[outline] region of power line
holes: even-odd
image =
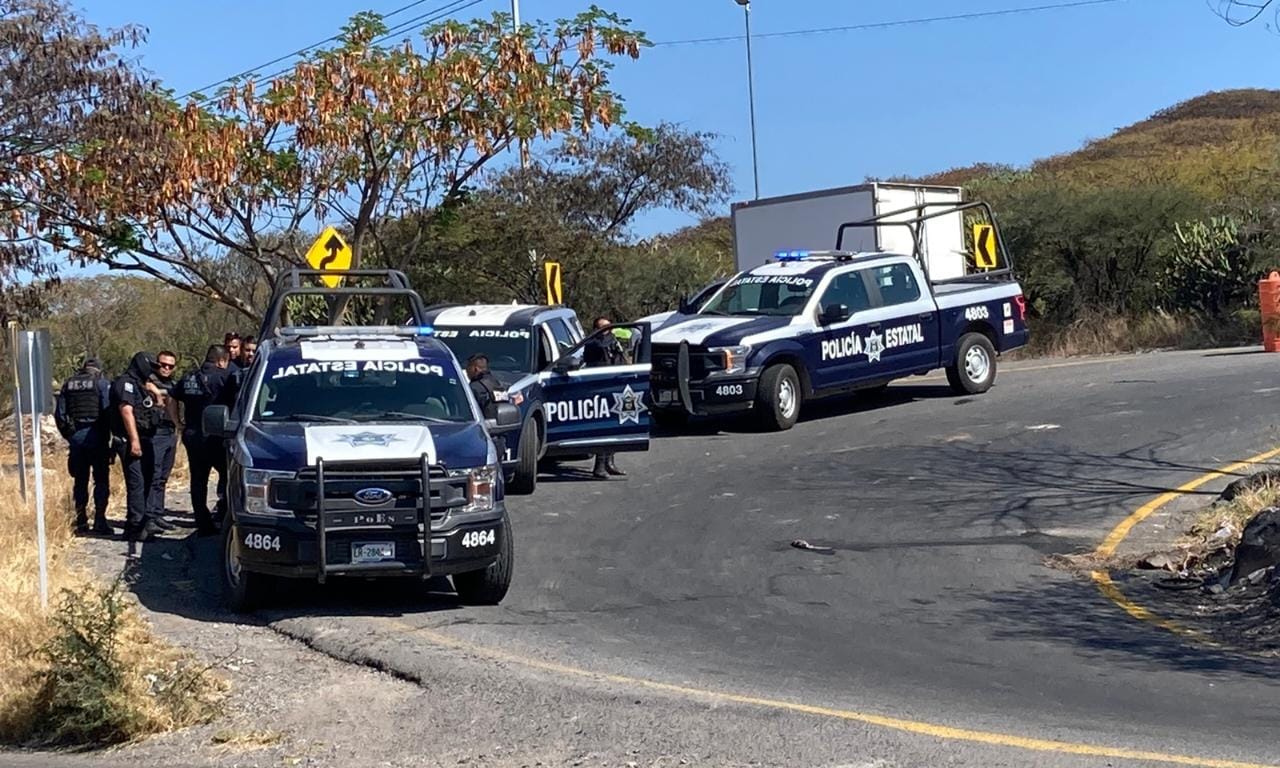
[[[189,92],[181,98],[186,99],[203,92],[234,80],[251,75],[265,68],[304,54],[329,43],[337,41],[342,37],[339,33],[297,50],[280,56],[251,68],[196,89]],[[383,14],[382,18],[387,19],[426,3],[429,0],[414,0],[414,1]],[[454,0],[449,5],[455,5],[462,0]],[[429,11],[425,16],[440,11]]]
[[[778,38],[868,30],[941,22],[968,20],[1033,13],[1123,2],[1125,0],[1076,0],[1072,2],[1064,2],[1031,7],[978,12],[832,27],[804,29],[781,32],[752,34],[753,39],[768,38]],[[718,43],[740,41],[744,39],[743,35],[724,36],[657,42],[652,47]]]

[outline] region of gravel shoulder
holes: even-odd
[[[570,679],[428,643],[399,646],[394,651],[414,657],[387,664],[383,619],[411,599],[402,587],[368,598],[369,634],[352,633],[351,626],[296,634],[301,615],[268,614],[261,623],[245,623],[218,608],[214,540],[199,540],[182,529],[144,547],[140,573],[131,584],[143,612],[160,636],[197,654],[233,684],[224,716],[215,722],[110,750],[85,753],[0,752],[0,763],[15,768],[167,768],[171,766],[263,767],[272,766],[620,766],[831,766],[835,768],[896,768],[900,766],[1087,766],[1097,761],[937,740],[834,719],[671,695],[600,680]],[[124,543],[93,538],[84,542],[87,561],[107,580],[122,572]],[[351,604],[369,584],[330,587],[337,595],[303,591],[301,603],[313,613]],[[304,624],[313,627],[320,617],[307,615]],[[441,610],[453,607],[442,597]]]

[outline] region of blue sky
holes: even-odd
[[[767,196],[859,183],[868,177],[922,173],[982,161],[1023,164],[1042,156],[1068,151],[1171,104],[1213,89],[1276,86],[1280,37],[1260,23],[1237,30],[1215,17],[1204,0],[1121,0],[1106,4],[989,18],[771,38],[771,33],[1050,5],[1064,0],[756,0],[752,7],[761,194]],[[409,0],[222,0],[215,2],[140,0],[78,0],[89,19],[102,26],[139,23],[151,30],[142,63],[182,93],[332,35],[351,14],[360,10],[390,11]],[[660,46],[645,51],[639,61],[621,62],[614,73],[615,86],[626,98],[630,118],[647,123],[665,120],[719,135],[718,150],[733,169],[737,201],[753,194],[744,44],[736,41]],[[744,15],[733,0],[521,0],[524,20],[570,16],[594,2],[629,17],[655,42],[742,35]],[[688,224],[687,218],[663,213],[645,218],[640,235]],[[510,9],[510,0],[486,0],[464,14],[472,16]],[[400,18],[445,5],[446,0],[433,0]]]

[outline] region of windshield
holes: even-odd
[[[433,334],[449,347],[463,366],[473,354],[482,352],[488,356],[490,370],[497,372],[528,373],[533,370],[532,357],[533,347],[531,330],[527,328],[459,327],[441,328],[436,326]]]
[[[814,290],[817,280],[809,277],[786,275],[759,275],[743,274],[729,281],[726,287],[701,310],[700,315],[758,315],[791,316],[798,315],[803,310]]]
[[[328,421],[341,422],[414,420],[464,422],[471,421],[474,417],[464,381],[451,367],[420,359],[402,360],[352,360],[268,363],[255,406],[255,420],[267,422],[292,421]]]

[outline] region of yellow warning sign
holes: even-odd
[[[973,230],[976,266],[981,269],[992,269],[997,267],[997,249],[994,228],[993,224],[973,224]]]
[[[562,279],[561,263],[557,262],[544,262],[544,280],[547,298],[547,304],[554,305],[558,305],[563,304]]]
[[[311,267],[317,270],[339,273],[350,269],[353,257],[352,250],[334,227],[328,227],[320,235],[306,254],[306,260]],[[321,279],[328,288],[335,288],[342,282],[340,274],[322,276]]]

